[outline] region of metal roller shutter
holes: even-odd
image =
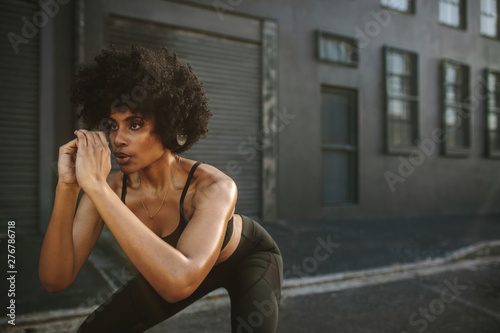
[[[17,55],[13,46],[7,37],[10,32],[22,37],[23,16],[31,23],[33,15],[39,9],[36,1],[26,1],[0,0],[0,34],[2,38],[0,45],[0,147],[0,214],[2,223],[8,220],[15,220],[19,225],[36,227],[38,216],[39,122],[39,33],[29,38],[28,42],[19,44]]]
[[[203,83],[209,99],[209,104],[213,114],[209,127],[209,135],[182,156],[189,158],[204,161],[216,167],[234,179],[239,191],[236,211],[251,216],[260,216],[260,210],[261,158],[259,149],[254,149],[255,155],[238,153],[238,146],[244,143],[249,150],[253,149],[251,138],[259,140],[260,126],[260,45],[252,43],[228,39],[222,37],[182,30],[160,25],[113,17],[108,20],[107,41],[121,47],[127,47],[131,44],[138,44],[157,49],[161,44],[176,51],[181,60],[190,63],[194,71]],[[230,160],[237,162],[238,172],[231,172],[227,165]]]

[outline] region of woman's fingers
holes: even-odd
[[[106,147],[108,147],[108,143],[105,133],[101,131],[97,131],[99,132],[96,132],[99,138],[102,145]]]
[[[111,169],[110,151],[104,133],[95,131],[78,130],[74,132],[77,137],[78,151],[76,155],[75,170],[78,183],[85,192],[87,187],[97,182],[105,181]]]
[[[83,130],[78,130],[73,133],[77,136],[78,143],[78,147],[84,148],[88,147],[87,137],[84,132],[86,132]]]
[[[100,131],[92,131],[82,130],[83,129],[75,131],[75,133],[80,142],[84,144],[86,146],[90,146],[94,145],[108,147],[108,143],[105,135],[104,132]]]
[[[78,148],[78,139],[74,139],[59,148],[58,167],[58,181],[62,184],[68,184],[73,186],[78,184],[75,173],[75,160]]]
[[[65,153],[73,153],[77,151],[78,146],[77,141],[78,143],[78,139],[74,139],[65,144],[60,147],[60,151],[64,152]]]
[[[95,156],[100,155],[102,151],[105,157],[110,155],[110,151],[107,140],[105,134],[101,131],[95,131],[79,130],[74,132],[77,136],[77,143],[81,149],[82,154],[91,154]]]
[[[100,145],[106,147],[108,147],[108,143],[105,135],[104,132],[100,131],[93,131],[95,132],[90,132],[91,135],[92,133],[93,139],[96,145]]]

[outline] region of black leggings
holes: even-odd
[[[231,301],[231,325],[233,333],[252,332],[256,333],[261,332],[271,333],[276,331],[278,320],[278,309],[281,292],[283,267],[280,251],[270,235],[256,222],[246,216],[242,216],[243,224],[241,241],[234,253],[225,261],[213,267],[205,279],[195,292],[184,300],[174,303],[169,303],[159,295],[140,273],[116,292],[111,298],[98,308],[83,322],[78,331],[95,333],[104,332],[143,332],[177,313],[186,307],[215,289],[223,287],[227,290]]]

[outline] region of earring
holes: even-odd
[[[187,135],[183,134],[177,134],[177,142],[179,146],[183,146],[186,143],[187,139]]]

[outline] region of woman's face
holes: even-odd
[[[159,137],[152,133],[154,128],[154,120],[144,118],[140,113],[134,114],[128,110],[126,111],[112,112],[109,118],[110,131],[109,136],[115,158],[120,167],[121,171],[126,174],[130,174],[139,170],[146,168],[161,158],[166,151]]]

